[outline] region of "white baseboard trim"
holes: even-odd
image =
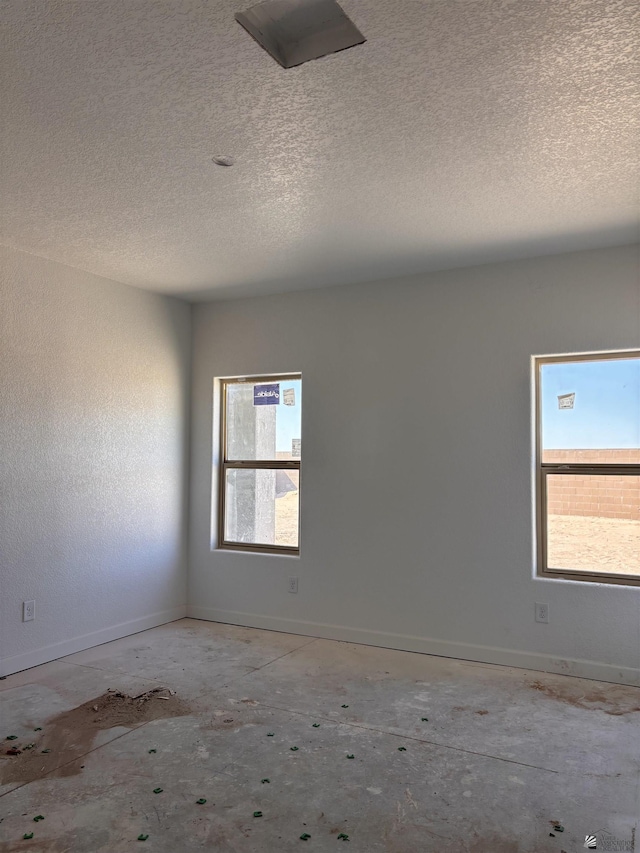
[[[187,614],[191,618],[315,637],[478,662],[516,667],[633,686],[640,686],[640,669],[621,667],[601,662],[568,658],[560,658],[543,654],[470,644],[321,623],[266,616],[258,614],[223,610],[189,604]]]
[[[155,613],[136,619],[114,625],[100,630],[6,658],[0,660],[0,676],[6,676],[90,648],[186,617],[187,613],[187,605],[182,605],[171,609]]]

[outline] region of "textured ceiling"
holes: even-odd
[[[2,212],[0,242],[129,284],[195,298],[248,294],[343,283],[538,254],[632,242],[639,236],[640,3],[626,0],[341,0],[345,11],[367,38],[366,44],[285,71],[234,21],[234,13],[252,4],[243,0],[2,0],[1,11],[2,110],[0,180]],[[222,153],[236,158],[232,169],[212,165],[211,156]]]

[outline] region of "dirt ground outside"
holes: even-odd
[[[640,520],[586,516],[558,515],[548,515],[548,566],[551,568],[583,570],[640,575]]]
[[[275,508],[275,545],[298,547],[298,526],[299,504],[299,493],[296,489],[276,499]]]

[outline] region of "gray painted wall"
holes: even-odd
[[[186,557],[187,471],[190,369],[190,306],[179,301],[108,281],[74,269],[11,250],[0,249],[0,648],[4,672],[14,671],[184,615],[186,602]],[[23,624],[21,606],[24,599],[36,599],[36,620]]]
[[[199,617],[489,661],[541,668],[640,684],[640,589],[534,579],[533,565],[531,356],[540,354],[640,347],[640,287],[638,247],[625,247],[452,271],[401,280],[195,306],[189,613]],[[212,462],[217,456],[212,402],[215,376],[302,371],[304,388],[300,558],[210,551]],[[550,603],[550,625],[534,623],[535,601]],[[287,576],[300,576],[299,595],[287,594]]]

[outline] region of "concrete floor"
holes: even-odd
[[[640,851],[640,690],[573,678],[185,619],[43,665],[0,681],[2,737],[15,733],[16,741],[2,741],[0,804],[0,850],[62,852],[131,851],[329,851],[412,853],[532,853],[583,850],[586,834],[598,834],[598,849],[630,849],[633,837]],[[177,692],[155,695],[145,706],[160,718],[109,727],[104,721],[93,724],[92,701],[111,688],[133,696],[163,685]],[[6,747],[34,743],[32,750],[15,757],[6,756]],[[566,830],[553,833],[553,822],[560,822]]]

